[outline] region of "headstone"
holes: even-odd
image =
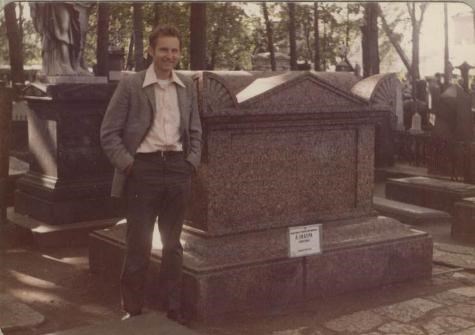
[[[449,212],[453,215],[455,214],[454,206],[455,202],[467,197],[475,196],[475,185],[438,179],[427,177],[406,177],[408,178],[389,179],[386,184],[386,198],[407,203]]]
[[[422,123],[421,119],[421,115],[417,112],[413,114],[412,118],[411,127],[409,131],[413,133],[421,133],[422,131],[422,127],[421,123]]]
[[[331,74],[336,80],[325,80],[318,72],[291,72],[263,78],[256,73],[253,81],[235,95],[219,72],[200,73],[201,101],[201,114],[204,130],[204,150],[202,164],[194,180],[193,198],[183,235],[185,253],[183,297],[186,311],[196,319],[206,319],[226,314],[259,309],[278,310],[292,303],[429,276],[431,272],[432,241],[426,233],[412,230],[393,219],[372,216],[374,125],[388,111],[371,107],[369,102],[334,84],[342,81],[338,73]],[[112,273],[111,265],[115,264],[116,274],[120,268],[121,249],[124,245],[124,227],[116,227],[91,234],[90,263],[93,271]],[[289,234],[321,223],[321,253],[291,258]],[[160,253],[157,249],[151,257],[155,265],[160,262]],[[209,99],[218,94],[220,99]],[[236,74],[234,80],[241,81]]]
[[[379,197],[373,197],[373,201],[374,207],[380,214],[397,219],[404,223],[415,225],[442,223],[446,224],[452,222],[452,217],[446,212],[425,207],[409,204],[405,202],[397,201]]]
[[[463,89],[467,92],[469,92],[469,86],[470,88],[469,81],[469,71],[474,68],[475,68],[474,66],[472,66],[465,61],[465,62],[458,66],[456,67],[461,70],[462,84]]]
[[[457,84],[452,84],[442,93],[436,108],[437,110],[435,126],[433,130],[434,145],[433,157],[429,166],[429,172],[450,175],[455,178],[459,176],[463,176],[465,182],[475,182],[475,173],[472,168],[475,161],[473,140],[474,136],[474,124],[473,115],[471,109],[471,97],[462,87]]]
[[[100,146],[99,133],[102,117],[115,86],[107,84],[59,84],[44,86],[45,91],[41,91],[42,86],[32,86],[27,89],[27,94],[44,93],[42,97],[27,95],[26,100],[29,106],[28,119],[29,148],[31,153],[31,161],[28,173],[18,180],[15,198],[15,211],[50,225],[60,225],[83,221],[110,218],[118,214],[109,196],[112,174],[112,169]]]
[[[420,120],[420,126],[421,130],[427,130],[430,128],[429,123],[429,109],[427,103],[420,100],[416,100],[410,99],[404,101],[403,106],[404,116],[403,118],[404,128],[410,130],[412,126],[413,117],[416,113],[419,114]]]

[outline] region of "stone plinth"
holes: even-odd
[[[451,227],[451,234],[454,238],[462,240],[471,242],[475,242],[475,197],[469,197],[455,203],[455,220]]]
[[[102,116],[115,86],[106,84],[60,84],[32,87],[29,92],[44,92],[44,97],[26,96],[29,105],[28,118],[29,148],[32,159],[28,173],[18,181],[15,199],[15,211],[51,225],[59,225],[82,221],[114,217],[116,214],[109,196],[112,173],[112,168],[102,151],[99,141],[99,133]]]
[[[374,197],[373,202],[374,208],[383,215],[397,219],[404,223],[413,225],[436,224],[450,224],[452,221],[452,217],[447,212],[401,202],[379,197]]]
[[[475,185],[449,181],[426,177],[407,177],[409,178],[389,179],[386,184],[386,197],[390,199],[403,202],[445,211],[455,215],[454,204],[457,201],[467,197],[475,196]]]
[[[286,228],[282,228],[239,235],[208,238],[186,233],[183,237],[185,247],[184,268],[185,274],[183,294],[187,313],[198,319],[204,320],[232,313],[253,310],[279,310],[295,303],[361,289],[372,288],[412,279],[429,277],[431,273],[432,241],[426,233],[412,230],[392,219],[381,217],[340,221],[325,224],[323,228],[323,254],[297,258],[288,258],[288,232]],[[121,225],[110,229],[95,232],[91,235],[90,248],[91,271],[115,278],[119,277],[124,246],[125,227]],[[154,248],[151,260],[152,273],[156,273],[160,267],[161,251]],[[149,281],[147,296],[154,295],[159,289],[156,279]]]
[[[184,303],[189,314],[196,319],[208,319],[224,314],[256,309],[277,310],[293,303],[360,289],[372,288],[409,279],[428,277],[431,273],[432,241],[427,234],[413,230],[393,219],[373,216],[372,201],[374,157],[374,125],[387,116],[388,108],[370,104],[349,91],[346,75],[291,72],[270,77],[253,73],[220,76],[219,72],[211,73],[198,73],[204,137],[202,164],[194,179],[193,196],[183,236],[185,259]],[[92,271],[118,275],[124,246],[124,227],[118,227],[92,233],[90,243],[90,263]],[[289,258],[289,228],[322,223],[322,253],[298,258]],[[160,250],[154,250],[151,268],[158,269],[160,262]],[[160,288],[151,286],[148,296]],[[233,87],[224,79],[233,77]]]

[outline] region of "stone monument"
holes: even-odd
[[[425,233],[413,230],[393,219],[374,216],[372,206],[374,151],[374,127],[379,120],[387,118],[388,107],[371,103],[351,92],[347,73],[318,73],[309,71],[272,74],[241,72],[237,73],[203,72],[197,73],[204,137],[203,160],[194,181],[192,206],[188,214],[183,236],[185,276],[183,294],[186,311],[194,318],[205,319],[225,314],[259,309],[278,310],[290,304],[361,289],[366,289],[431,275],[432,253],[432,239]],[[90,242],[90,266],[92,271],[114,276],[118,280],[125,233],[124,226],[120,225],[110,229],[93,232]],[[160,263],[160,248],[155,244],[152,259],[152,268],[157,269]],[[149,296],[158,290],[156,280],[151,282]]]
[[[36,28],[43,38],[43,65],[42,72],[37,81],[25,88],[25,99],[29,105],[28,118],[29,148],[31,155],[30,169],[25,176],[19,179],[15,196],[15,213],[11,213],[10,220],[19,224],[33,233],[39,244],[68,244],[87,241],[87,232],[95,228],[111,225],[110,221],[94,221],[111,218],[117,214],[109,197],[109,193],[112,170],[100,147],[99,140],[99,131],[102,117],[115,86],[107,83],[107,77],[94,77],[88,70],[83,58],[83,52],[87,20],[88,5],[68,2],[60,3],[31,3],[32,17]],[[56,235],[57,239],[40,239],[50,233]]]
[[[78,76],[76,75],[90,76],[87,66],[84,60],[84,51],[86,34],[88,23],[88,9],[92,5],[78,2],[60,2],[56,3],[30,3],[30,11],[34,26],[37,32],[41,35],[42,43],[42,67],[43,76]]]
[[[435,147],[429,167],[429,172],[449,175],[456,179],[460,176],[464,178],[465,182],[475,183],[475,173],[471,167],[475,160],[474,127],[473,115],[471,109],[471,97],[459,84],[452,84],[441,94],[436,107],[436,116],[435,125],[432,134]]]

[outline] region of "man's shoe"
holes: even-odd
[[[120,319],[123,321],[127,320],[131,318],[141,314],[142,313],[127,313]]]
[[[180,324],[185,326],[188,325],[189,322],[180,311],[174,310],[169,310],[167,313],[167,318]]]

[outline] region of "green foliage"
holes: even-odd
[[[214,62],[214,69],[252,69],[251,58],[254,54],[267,51],[266,31],[260,4],[254,3],[224,2],[207,2],[207,17],[208,63]],[[362,16],[362,3],[343,3],[319,2],[319,14],[321,58],[328,65],[339,63],[338,48],[346,44],[346,40],[353,44],[359,39]],[[189,36],[190,2],[143,2],[144,20],[144,56],[148,45],[148,35],[156,23],[175,25],[182,33],[182,60],[178,67],[186,70],[189,66]],[[313,62],[315,49],[314,26],[314,2],[297,3],[296,13],[297,31],[297,54],[300,62]],[[127,55],[133,29],[131,3],[121,2],[110,2],[111,12],[109,26],[111,46],[123,48]],[[288,17],[287,4],[282,2],[266,2],[272,24],[274,44],[279,52],[288,53]],[[399,35],[403,47],[410,47],[410,41],[406,41],[401,37],[410,27],[410,21],[404,3],[398,4],[387,3],[381,4],[384,13],[388,15],[388,21],[394,33]],[[41,43],[39,34],[35,33],[31,20],[23,21],[24,39],[23,40],[25,64],[41,64]],[[91,66],[96,63],[97,28],[97,6],[93,6],[90,12],[85,54],[86,61]],[[0,63],[8,64],[8,46],[4,21],[4,16],[0,14]],[[386,36],[380,32],[380,58],[394,58],[394,52]]]
[[[235,3],[208,3],[207,8],[207,15],[208,23],[207,27],[208,49],[208,65],[212,60],[212,54],[216,55],[214,69],[251,69],[251,56],[253,47],[253,35],[252,33],[254,20],[248,17],[243,8],[247,4]]]
[[[21,21],[22,23],[23,39],[20,43],[22,44],[23,48],[24,65],[28,65],[41,64],[41,39],[34,29],[31,19],[25,19],[25,11],[28,6],[26,3],[19,3],[17,6],[17,19],[20,23],[19,11],[19,6],[23,6],[23,13]],[[0,15],[0,65],[9,65],[10,63],[7,34],[5,23],[5,17],[3,9]]]
[[[8,45],[8,41],[6,32],[5,17],[2,10],[2,14],[3,14],[0,18],[0,64],[5,65],[5,64],[9,64]]]

